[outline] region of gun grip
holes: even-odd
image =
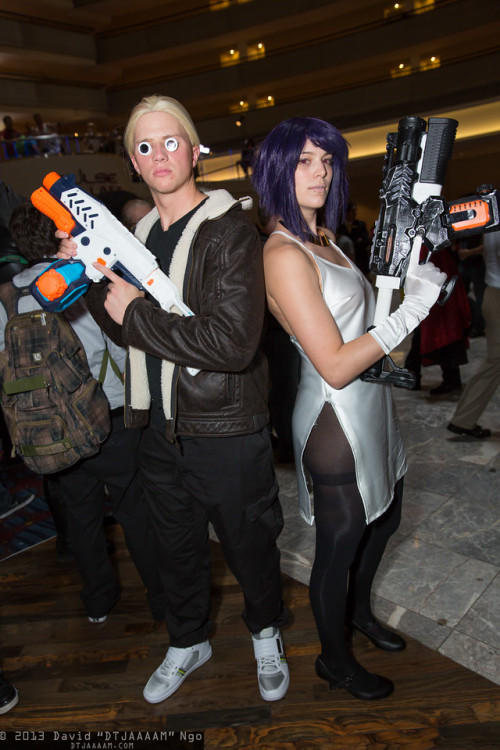
[[[430,117],[428,123],[428,130],[423,159],[420,178],[421,182],[435,184],[442,186],[445,178],[447,164],[450,158],[458,125],[458,121],[450,118]]]
[[[31,203],[40,211],[53,220],[57,228],[70,234],[75,227],[76,223],[71,213],[55,198],[43,187],[40,187],[31,194]]]

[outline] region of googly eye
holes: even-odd
[[[172,152],[176,151],[178,148],[178,142],[176,138],[170,137],[165,140],[165,144],[164,144],[167,151]]]
[[[152,153],[152,147],[150,143],[146,141],[143,141],[138,144],[137,148],[139,153],[142,155],[146,156]]]

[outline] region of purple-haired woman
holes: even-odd
[[[370,597],[373,580],[388,540],[400,521],[403,477],[408,466],[393,407],[390,386],[363,382],[359,375],[400,343],[423,319],[437,299],[445,276],[429,262],[406,276],[404,303],[391,316],[368,332],[373,320],[375,304],[371,285],[335,243],[334,231],[342,220],[347,200],[347,143],[335,126],[316,118],[295,117],[278,124],[260,145],[254,165],[253,180],[263,211],[280,219],[264,248],[264,262],[269,309],[292,338],[302,357],[302,376],[293,416],[294,445],[301,517],[316,525],[316,552],[310,580],[310,599],[322,649],[316,661],[316,673],[334,688],[344,688],[362,700],[383,698],[393,691],[392,681],[364,669],[353,656],[345,636],[345,624],[364,633],[377,647],[391,652],[405,648],[405,639],[380,624],[372,614]],[[313,485],[314,515],[304,469],[309,473]],[[321,214],[323,226],[317,224]]]

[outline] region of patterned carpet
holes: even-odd
[[[33,473],[20,463],[0,472],[0,479],[10,492],[23,489],[29,490],[35,494],[35,498],[31,503],[15,513],[0,521],[0,561],[51,538],[55,537],[56,533],[52,517],[44,496],[42,477]]]

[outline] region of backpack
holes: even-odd
[[[0,286],[2,300],[9,318],[5,328],[5,349],[0,355],[1,405],[13,445],[12,453],[21,456],[26,466],[37,474],[50,474],[68,468],[81,459],[95,455],[109,434],[111,427],[110,407],[100,383],[91,374],[84,348],[79,338],[63,314],[36,310],[19,314],[18,305],[20,298],[30,293],[28,288],[16,288],[11,282]],[[105,378],[102,367],[100,377]]]

